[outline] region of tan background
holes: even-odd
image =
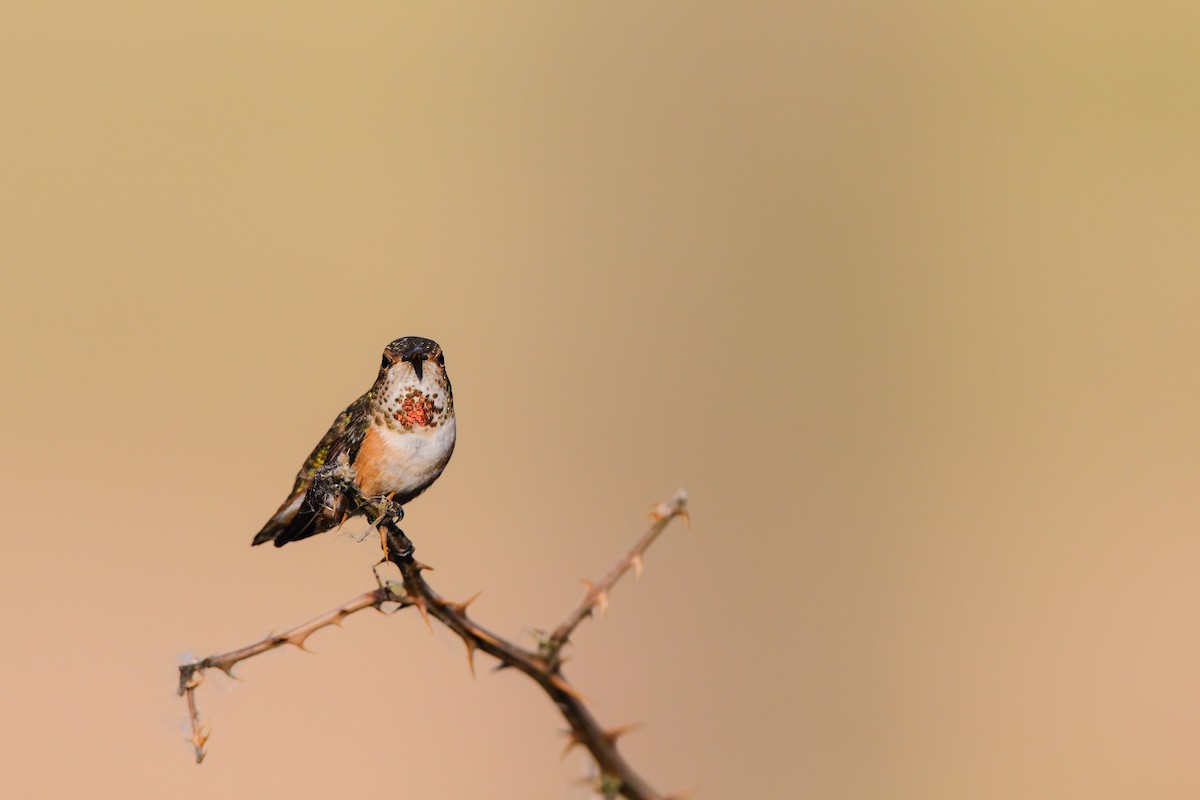
[[[276,551],[247,546],[330,419],[371,382],[382,345],[399,334],[427,334],[444,344],[459,400],[460,448],[440,484],[410,508],[406,527],[449,596],[484,590],[476,614],[504,634],[555,623],[642,528],[638,514],[682,484],[694,497],[692,530],[673,529],[650,555],[643,580],[619,587],[607,618],[583,627],[569,672],[606,723],[645,722],[623,746],[654,785],[719,798],[1197,797],[1200,434],[1197,17],[1194,4],[944,3],[517,3],[3,3],[0,12],[0,255],[4,356],[0,790],[8,797],[328,797],[581,798],[582,754],[559,761],[561,724],[552,707],[516,674],[468,676],[459,642],[410,615],[359,617],[310,641],[319,656],[281,651],[242,666],[242,682],[210,681],[200,698],[214,732],[206,764],[191,764],[173,674],[180,657],[234,647],[318,613],[368,587],[375,546],[330,534]]]

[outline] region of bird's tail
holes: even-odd
[[[252,544],[257,546],[271,540],[276,547],[321,533],[338,526],[348,515],[348,503],[340,492],[317,491],[318,486],[308,486],[295,492],[266,523],[253,539]]]
[[[280,535],[289,530],[296,521],[301,507],[304,503],[307,486],[290,496],[254,537],[252,545],[259,545],[271,541],[276,541],[279,545],[278,539]],[[289,541],[296,537],[285,540]]]

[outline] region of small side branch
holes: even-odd
[[[422,576],[427,567],[413,560],[411,543],[397,525],[398,517],[387,500],[363,501],[362,510],[378,523],[385,542],[386,558],[398,566],[404,584],[389,581],[376,590],[362,594],[327,613],[293,629],[239,649],[180,666],[179,694],[186,697],[192,729],[191,739],[197,763],[203,760],[209,731],[201,724],[194,696],[206,669],[215,668],[232,675],[231,669],[240,661],[289,643],[300,648],[311,634],[359,611],[389,603],[415,607],[427,621],[432,616],[462,639],[473,675],[475,651],[482,651],[498,659],[501,667],[515,668],[537,683],[557,707],[570,727],[568,747],[584,746],[601,769],[596,788],[606,797],[624,796],[630,800],[669,800],[656,791],[632,768],[617,749],[617,739],[634,726],[604,729],[588,710],[581,695],[563,676],[560,652],[577,626],[598,605],[606,605],[608,591],[630,567],[640,572],[642,555],[675,517],[687,517],[686,494],[681,491],[654,510],[651,528],[596,586],[590,586],[583,602],[536,651],[520,646],[484,628],[469,617],[466,611],[475,598],[455,603],[440,596]]]
[[[394,602],[404,604],[404,598],[396,594],[387,587],[367,592],[318,617],[281,634],[269,636],[251,645],[228,652],[193,661],[180,666],[178,694],[185,697],[188,705],[192,736],[188,740],[193,746],[196,763],[201,763],[205,756],[204,746],[210,732],[200,721],[195,698],[195,689],[203,682],[205,670],[212,668],[219,669],[234,678],[233,667],[241,661],[288,644],[304,649],[305,642],[316,630],[333,625],[340,625],[346,617],[368,608],[380,609],[385,602]]]
[[[580,623],[594,613],[594,609],[599,608],[602,613],[607,609],[610,589],[628,570],[634,569],[639,578],[643,570],[643,555],[674,518],[681,517],[688,521],[687,494],[680,489],[673,497],[657,506],[650,514],[653,522],[649,529],[627,553],[598,583],[586,582],[587,591],[581,603],[552,634],[543,646],[551,663],[557,665],[561,657],[561,650]]]

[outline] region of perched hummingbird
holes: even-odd
[[[451,387],[440,345],[422,337],[405,337],[392,341],[384,350],[379,373],[372,387],[341,413],[301,467],[290,495],[253,539],[254,546],[273,540],[276,547],[326,531],[360,512],[358,502],[336,483],[325,479],[336,467],[347,475],[364,498],[387,497],[400,507],[420,494],[434,482],[446,467],[455,446],[456,424]]]

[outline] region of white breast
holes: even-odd
[[[383,457],[377,462],[377,470],[371,486],[363,485],[364,491],[376,496],[394,493],[400,502],[407,501],[428,487],[443,471],[454,449],[456,434],[456,420],[452,417],[433,428],[419,428],[408,431],[385,428],[378,429]]]

